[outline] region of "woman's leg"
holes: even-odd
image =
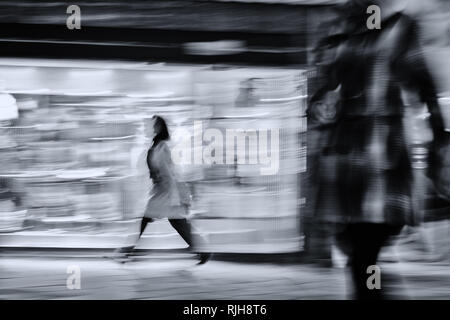
[[[192,233],[192,227],[190,223],[187,219],[168,219],[171,224],[175,229],[188,244],[191,250],[193,248]],[[199,264],[203,264],[207,262],[211,257],[211,253],[204,252],[200,252],[202,253],[199,253],[199,260],[200,258]],[[205,240],[200,240],[203,241]]]
[[[141,220],[140,233],[138,239],[139,241],[139,239],[142,235],[145,230],[146,227],[148,223],[154,222],[153,221],[153,219],[149,218],[143,217],[142,222]]]
[[[192,247],[192,230],[190,222],[186,219],[169,219],[169,222],[180,235],[187,244],[191,247]]]
[[[140,228],[140,232],[136,239],[132,241],[134,242],[134,244],[129,246],[120,248],[118,251],[118,252],[123,253],[130,253],[134,249],[143,233],[148,223],[153,222],[153,219],[149,218],[143,217],[141,221]]]

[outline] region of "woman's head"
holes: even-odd
[[[162,117],[154,115],[152,118],[151,126],[150,124],[146,129],[146,133],[148,137],[149,137],[153,136],[153,140],[154,144],[155,145],[164,140],[168,140],[171,138],[170,137],[167,125],[165,121]]]

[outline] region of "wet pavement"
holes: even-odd
[[[0,299],[239,299],[346,299],[346,272],[344,268],[335,267],[331,268],[319,267],[313,264],[299,263],[277,264],[273,263],[220,261],[214,259],[201,266],[196,265],[195,257],[187,253],[174,252],[161,254],[150,252],[124,264],[101,256],[34,256],[23,254],[2,254],[0,261]],[[450,299],[450,262],[387,262],[380,265],[383,273],[401,274],[403,280],[391,284],[395,292],[401,292],[401,298],[420,299]],[[70,270],[80,270],[80,289],[68,289],[67,282],[71,276]]]

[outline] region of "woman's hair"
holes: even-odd
[[[154,123],[153,125],[156,132],[155,131],[155,136],[153,139],[153,143],[152,148],[157,146],[161,141],[169,140],[171,138],[170,137],[167,125],[165,121],[162,117],[158,116],[155,115],[154,117],[153,115]]]

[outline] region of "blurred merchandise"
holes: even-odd
[[[231,132],[240,132],[248,137],[244,139],[245,145],[235,144],[235,150],[229,145],[219,152],[223,157],[218,163],[204,164],[205,179],[195,185],[197,195],[193,210],[195,219],[193,223],[203,232],[208,234],[210,243],[201,251],[262,253],[277,252],[293,252],[301,250],[303,240],[300,234],[299,216],[302,195],[299,202],[299,175],[306,170],[306,119],[305,114],[307,94],[306,77],[303,71],[288,69],[229,68],[222,70],[204,70],[196,73],[194,88],[195,96],[199,109],[205,112],[196,116],[196,120],[202,120],[203,130],[216,129],[224,136],[224,146]],[[267,145],[267,150],[272,156],[270,165],[261,162],[261,136],[265,131],[269,135],[278,134],[278,145]],[[234,161],[228,161],[230,156],[225,153],[236,151]],[[257,150],[252,148],[251,143],[258,143]],[[209,145],[203,141],[203,148]],[[253,133],[255,140],[250,138]]]
[[[130,64],[128,68],[121,68],[120,64],[111,64],[104,68],[94,68],[87,63],[69,63],[55,66],[51,61],[31,62],[38,66],[19,65],[15,66],[0,65],[7,93],[0,95],[3,102],[0,126],[1,146],[1,178],[7,181],[13,191],[21,194],[21,204],[15,204],[10,197],[2,197],[0,204],[0,232],[1,246],[114,248],[123,244],[129,234],[135,232],[139,222],[135,219],[143,214],[138,201],[146,197],[146,184],[139,180],[148,180],[148,172],[144,176],[136,167],[139,152],[145,149],[148,143],[143,136],[143,122],[155,113],[170,113],[179,122],[182,116],[189,120],[192,103],[188,95],[189,73],[179,70],[163,69],[157,67]],[[11,111],[15,105],[16,117]],[[173,125],[181,125],[174,120]]]
[[[0,93],[0,121],[15,119],[18,117],[18,107],[16,101],[12,95],[5,93]]]
[[[439,99],[439,103],[444,119],[447,132],[448,131],[450,131],[450,92],[449,92],[444,96]]]
[[[300,232],[299,213],[306,200],[300,189],[300,175],[306,171],[306,118],[307,80],[305,71],[293,69],[227,67],[219,69],[207,66],[133,64],[111,63],[94,67],[87,62],[61,64],[45,59],[34,65],[31,59],[28,66],[17,60],[11,66],[0,64],[0,71],[7,90],[16,99],[20,114],[19,118],[2,124],[0,132],[9,142],[4,142],[1,175],[11,181],[14,190],[21,192],[23,200],[19,208],[6,208],[8,212],[24,212],[12,220],[22,219],[22,231],[0,236],[3,246],[120,247],[137,231],[151,187],[145,156],[150,144],[144,129],[154,115],[162,116],[168,123],[172,145],[193,161],[176,163],[176,173],[179,180],[187,183],[194,201],[191,208],[193,223],[210,238],[210,245],[196,250],[224,252],[292,252],[301,250],[303,239]],[[237,147],[234,160],[211,164],[196,158],[199,153],[202,157],[209,144],[202,135],[209,129],[218,130],[225,138],[229,129],[239,133],[253,130],[260,139],[265,132],[266,155],[268,162],[248,163],[250,158],[261,157],[261,150]],[[163,245],[160,240],[162,234],[148,232],[141,246],[156,248],[181,245],[172,229]],[[204,130],[197,133],[195,126],[199,122]],[[190,142],[202,140],[200,145]]]

